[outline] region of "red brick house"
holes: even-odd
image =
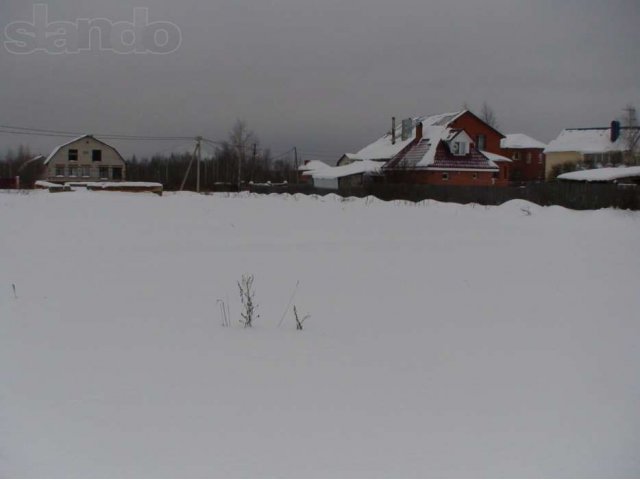
[[[500,155],[504,155],[501,146],[501,140],[506,137],[497,130],[483,121],[469,110],[464,110],[456,115],[447,125],[450,128],[463,130],[472,138],[475,145],[478,150],[485,151]]]
[[[525,182],[544,181],[545,177],[545,161],[544,150],[546,145],[524,134],[509,134],[500,142],[504,155],[512,159],[512,163],[510,179],[517,182]]]
[[[500,141],[505,136],[485,123],[469,111],[463,111],[404,120],[399,128],[392,128],[391,132],[353,155],[356,159],[380,161],[385,162],[381,172],[385,181],[396,183],[409,183],[451,185],[468,185],[503,186],[508,184],[510,159],[501,155]]]

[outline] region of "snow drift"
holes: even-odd
[[[334,197],[169,194],[163,197],[147,194],[76,192],[57,194],[36,191],[28,195],[0,193],[0,476],[61,477],[160,477],[475,476],[602,477],[637,476],[640,471],[640,416],[639,337],[640,215],[621,211],[576,212],[557,207],[545,208],[519,201],[492,208],[427,202],[416,205]],[[243,273],[254,274],[259,317],[253,329],[240,329],[237,284]],[[290,311],[277,327],[297,282],[294,302],[301,313],[312,315],[298,333]],[[218,298],[229,303],[234,326],[222,328]]]

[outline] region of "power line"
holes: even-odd
[[[84,135],[84,132],[45,129],[11,125],[0,125],[0,134],[35,136],[65,138],[80,136]],[[188,141],[195,140],[197,136],[169,136],[147,135],[137,135],[110,133],[93,133],[97,137],[107,140],[132,141]],[[302,155],[315,156],[321,158],[336,158],[337,154],[326,152],[299,151]],[[201,137],[203,142],[212,146],[217,147],[223,145],[227,142]],[[275,156],[271,157],[271,160],[277,160],[295,152],[295,147]]]
[[[15,131],[11,131],[3,129],[0,129],[0,133],[4,133],[16,135],[42,136],[55,137],[61,137],[68,138],[76,135],[61,134],[45,133],[25,132]]]
[[[24,127],[5,125],[0,125],[0,128],[5,129],[19,130],[39,132],[48,133],[70,135],[76,135],[80,133],[76,132],[62,131],[34,128]]]
[[[271,160],[276,160],[290,154],[294,152],[294,148],[296,147],[292,147],[291,149],[287,150],[287,151],[273,157],[271,157]]]
[[[83,133],[75,131],[62,131],[27,127],[7,125],[0,125],[0,133],[6,133],[20,135],[45,136],[56,137],[66,137],[83,135]],[[162,140],[169,140],[173,141],[182,140],[192,140],[196,137],[190,136],[167,136],[145,135],[136,135],[107,133],[95,133],[94,135],[105,139],[120,140],[139,140],[143,141]]]

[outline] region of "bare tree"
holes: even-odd
[[[484,122],[495,129],[499,129],[499,125],[495,111],[485,102],[484,102],[482,106],[480,117]]]
[[[252,152],[255,151],[259,142],[254,132],[249,129],[247,123],[243,120],[237,119],[228,136],[228,144],[235,152],[237,169],[236,176],[238,185],[240,185],[244,177],[246,179],[250,177],[251,168],[248,168],[250,162],[247,160],[253,158]]]

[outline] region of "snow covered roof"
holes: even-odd
[[[89,134],[86,134],[79,137],[73,139],[63,144],[56,146],[53,150],[45,160],[43,165],[47,165],[54,156],[63,148],[69,145],[85,138],[90,138],[108,147],[112,148],[116,153],[122,160],[124,163],[124,160],[118,151],[118,150],[113,147]]]
[[[510,149],[543,149],[547,147],[547,145],[534,139],[526,134],[518,133],[513,134],[507,134],[505,138],[501,140],[501,148]]]
[[[448,147],[444,150],[438,147],[444,142],[450,142],[462,135],[462,141],[472,142],[471,138],[462,130],[439,126],[431,126],[423,128],[423,136],[421,140],[415,143],[408,149],[404,151],[385,164],[385,168],[392,169],[422,169],[441,170],[496,171],[500,168],[494,162],[510,162],[510,159],[494,153],[472,150],[466,155],[458,157],[449,153]]]
[[[557,178],[563,180],[595,182],[602,181],[610,181],[632,177],[640,177],[640,166],[635,166],[633,167],[625,167],[603,168],[571,172],[559,175]]]
[[[394,145],[392,142],[392,136],[389,132],[374,142],[368,145],[353,155],[353,157],[364,160],[388,160],[394,157],[414,140],[415,136],[415,126],[419,123],[423,123],[423,138],[430,127],[447,127],[460,116],[466,112],[466,110],[461,111],[428,116],[413,117],[413,127],[406,141],[401,139],[402,129],[401,121],[396,127],[396,141]]]
[[[62,185],[55,183],[49,182],[41,180],[37,180],[34,185],[37,187],[44,188],[59,187]]]
[[[416,123],[421,121],[425,127],[430,126],[448,126],[455,120],[467,111],[465,110],[456,112],[440,114],[430,116],[422,117],[418,117],[414,119]]]
[[[45,160],[44,163],[46,166],[50,161],[58,152],[58,151],[66,146],[71,144],[86,137],[90,137],[90,135],[83,135],[81,136],[73,139],[63,144],[56,146]]]
[[[583,128],[579,129],[566,129],[561,132],[559,136],[550,143],[543,153],[566,152],[597,153],[601,153],[626,150],[624,134],[625,128],[621,128],[621,133],[619,137],[615,142],[611,142],[610,137],[610,128]]]
[[[415,162],[415,166],[420,167],[426,167],[432,165],[434,162],[438,144],[443,140],[447,140],[451,139],[457,135],[458,131],[454,131],[451,129],[440,126],[430,126],[423,129],[423,139],[420,144],[427,142],[426,148],[422,157],[422,158]]]
[[[396,143],[392,145],[392,139],[390,133],[363,148],[355,154],[355,157],[365,160],[388,160],[396,155],[413,141],[414,137],[413,132],[406,140],[402,140],[400,134],[396,133]]]
[[[331,168],[331,166],[319,160],[308,160],[297,169],[301,172],[311,171],[323,169],[327,168]]]
[[[486,151],[481,151],[482,154],[489,159],[489,161],[493,163],[496,162],[512,162],[512,160],[507,157],[502,156],[497,154]]]
[[[385,162],[379,162],[367,160],[362,160],[360,161],[355,161],[347,165],[332,167],[328,166],[314,170],[306,171],[303,175],[311,176],[315,179],[335,179],[357,174],[372,173],[378,173]]]

